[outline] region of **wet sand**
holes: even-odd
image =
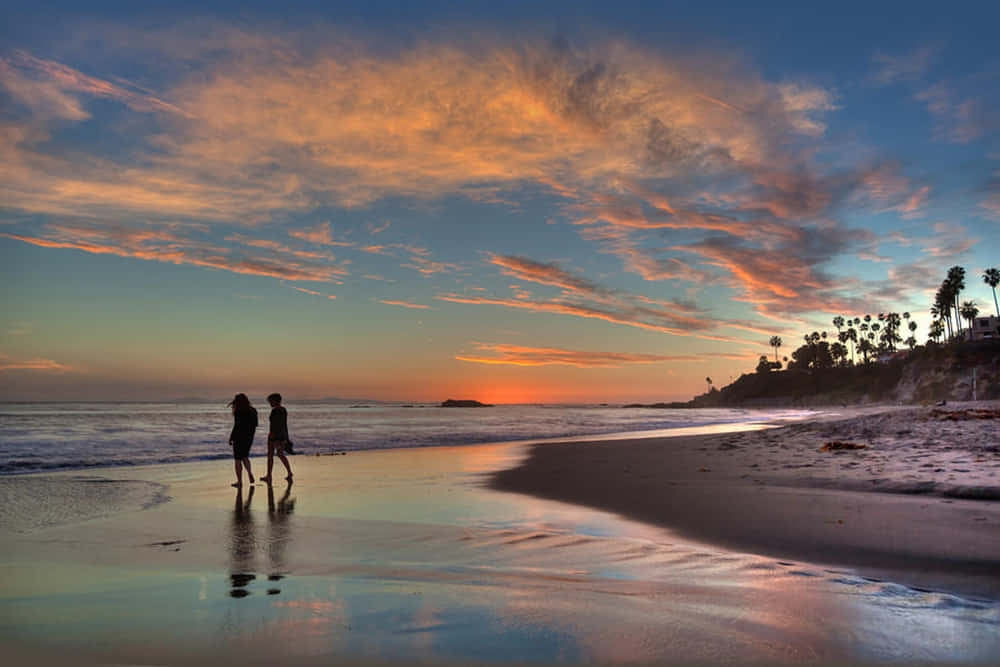
[[[683,536],[739,551],[832,566],[856,568],[863,573],[926,588],[1000,598],[1000,418],[984,419],[971,410],[997,411],[999,403],[978,403],[937,408],[871,409],[857,411],[845,420],[833,416],[772,430],[722,435],[537,445],[519,467],[497,473],[491,481],[492,488],[585,505],[667,527]],[[824,444],[840,442],[864,448],[823,451]]]
[[[626,449],[652,447],[649,441],[616,440],[603,444],[538,446],[505,445],[382,451],[319,457],[295,456],[296,484],[230,489],[231,467],[227,461],[0,478],[0,495],[9,506],[0,523],[0,649],[60,664],[205,664],[236,660],[249,664],[300,664],[422,662],[465,664],[471,662],[756,663],[921,661],[986,662],[1000,653],[1000,598],[904,586],[900,581],[813,561],[763,555],[687,537],[670,527],[628,519],[620,509],[605,510],[487,488],[492,475],[565,448],[566,469],[578,468],[576,458],[615,449],[614,464],[622,469]],[[721,445],[757,442],[755,434],[662,441],[660,451],[690,451],[690,456],[739,451]],[[11,517],[30,514],[43,502],[40,520],[11,521]],[[954,500],[954,506],[985,506],[982,501]],[[630,475],[658,472],[634,467]],[[757,435],[780,438],[780,430]],[[963,570],[963,581],[979,575]],[[671,487],[667,477],[655,488]]]

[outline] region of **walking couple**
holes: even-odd
[[[255,483],[250,464],[249,454],[258,422],[257,412],[245,394],[239,392],[229,404],[234,417],[234,424],[229,440],[233,452],[236,480],[231,486],[242,488],[242,468],[245,467],[250,484]],[[263,482],[271,483],[273,460],[276,453],[287,472],[286,480],[290,482],[294,478],[285,452],[291,453],[291,445],[288,434],[287,411],[281,404],[282,398],[279,393],[272,393],[266,398],[272,409],[269,419],[267,475],[259,478]]]

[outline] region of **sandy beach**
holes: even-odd
[[[942,421],[925,409],[855,410],[849,423],[834,416],[770,430],[692,437],[386,450],[338,456],[295,457],[296,483],[231,489],[228,461],[0,477],[0,643],[6,652],[63,664],[200,664],[237,659],[244,663],[467,662],[758,663],[920,661],[988,662],[1000,652],[1000,595],[997,583],[1000,510],[990,498],[999,466],[994,420]],[[816,451],[829,440],[855,440],[869,448],[832,453]]]
[[[741,551],[821,564],[857,568],[866,573],[913,585],[1000,598],[1000,413],[997,401],[933,408],[871,408],[855,411],[846,420],[836,413],[778,429],[734,434],[603,442],[563,443],[535,446],[524,464],[495,475],[491,487],[599,508],[666,527],[690,538]],[[827,443],[850,443],[859,449],[823,449]]]

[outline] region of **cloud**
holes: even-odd
[[[598,185],[610,178],[664,178],[696,165],[753,169],[780,156],[788,134],[817,135],[823,128],[818,116],[835,108],[827,91],[803,83],[772,85],[727,64],[725,60],[689,62],[614,42],[570,51],[542,43],[486,43],[475,49],[446,44],[426,45],[392,55],[377,53],[328,34],[325,47],[297,47],[300,35],[247,36],[242,50],[235,39],[212,60],[184,60],[173,83],[158,97],[83,74],[68,66],[24,54],[7,63],[4,81],[28,72],[55,93],[73,96],[50,104],[70,120],[82,120],[88,98],[113,97],[142,112],[163,115],[162,132],[150,136],[146,160],[126,179],[111,177],[118,164],[96,170],[83,204],[93,204],[104,186],[124,182],[125,201],[158,213],[163,203],[151,197],[154,183],[170,183],[200,199],[224,185],[252,200],[229,211],[257,210],[258,216],[326,201],[349,207],[393,195],[428,198],[464,193],[473,198],[489,197],[525,182],[556,183],[565,191]],[[76,203],[73,191],[45,192],[48,205]],[[194,215],[217,208],[191,206]],[[21,206],[43,203],[20,196]],[[122,199],[109,192],[105,204]]]
[[[338,298],[334,295],[325,294],[318,291],[300,287],[296,286],[289,286],[293,289],[306,294],[314,296],[319,296],[327,298],[332,300]]]
[[[127,82],[123,86],[90,76],[63,64],[38,58],[22,50],[15,50],[11,57],[0,59],[0,83],[17,102],[28,107],[35,113],[40,115],[74,121],[85,120],[91,116],[83,107],[80,96],[114,99],[139,112],[165,112],[182,116],[188,115],[177,106],[140,90]]]
[[[604,291],[593,282],[578,276],[575,276],[553,264],[540,262],[522,257],[493,255],[490,258],[491,263],[499,267],[505,275],[541,284],[560,287],[570,292],[578,292],[596,294]]]
[[[935,46],[928,45],[914,49],[908,53],[895,55],[880,52],[873,55],[872,59],[875,69],[871,76],[872,81],[880,85],[886,85],[901,81],[914,81],[923,77],[935,60],[939,49]]]
[[[16,115],[0,135],[0,197],[11,210],[50,216],[80,216],[93,226],[127,227],[136,220],[193,219],[213,226],[254,228],[294,212],[366,206],[389,197],[437,201],[456,196],[494,203],[527,187],[560,197],[552,221],[572,223],[583,238],[621,259],[623,268],[647,280],[732,286],[746,299],[762,298],[761,313],[803,312],[827,301],[845,303],[820,268],[838,251],[848,251],[858,235],[831,222],[831,214],[851,190],[858,175],[829,175],[816,164],[828,114],[838,109],[834,92],[805,81],[771,82],[723,54],[682,58],[619,41],[570,46],[538,41],[422,44],[397,51],[373,49],[326,28],[318,43],[300,34],[228,31],[214,53],[169,29],[142,40],[140,50],[163,48],[173,40],[191,44],[190,54],[166,46],[162,90],[156,93],[121,81],[110,73],[101,78],[25,53],[7,61],[0,77],[32,114]],[[52,232],[11,236],[26,242],[298,280],[332,280],[346,272],[345,264],[321,253],[321,247],[350,245],[335,238],[329,221],[286,233],[311,248],[230,232],[231,248],[199,238],[138,239],[110,233],[89,240]],[[709,332],[718,326],[706,314],[647,304],[555,266],[510,253],[490,255],[490,262],[508,275],[565,290],[561,299],[536,300],[525,290],[513,302],[673,332]],[[123,154],[79,156],[47,150],[54,129],[89,117],[94,99],[114,99],[144,118]],[[437,259],[422,246],[381,243],[357,247],[360,252],[401,257],[400,265],[428,276],[462,272],[462,266]],[[919,190],[885,201],[905,215],[916,214],[927,195]],[[830,252],[817,252],[816,244],[830,241]],[[384,223],[367,228],[372,235],[385,231]]]
[[[707,340],[745,343],[745,340],[710,333],[717,323],[699,315],[690,314],[691,308],[667,303],[644,303],[635,297],[621,296],[604,303],[568,298],[526,298],[523,294],[514,299],[446,293],[435,296],[438,300],[463,304],[497,306],[515,309],[558,314],[597,320],[680,336],[693,336]]]
[[[189,265],[223,270],[240,274],[264,276],[288,280],[329,282],[346,273],[345,269],[338,265],[314,258],[305,259],[284,251],[283,246],[262,241],[253,243],[272,252],[245,252],[182,236],[168,229],[158,228],[137,229],[116,227],[85,226],[70,224],[50,224],[45,226],[45,236],[34,236],[0,233],[0,237],[7,238],[42,247],[80,250],[88,253],[120,256],[181,265]]]
[[[288,231],[288,235],[294,238],[319,245],[332,246],[351,247],[355,245],[354,243],[334,240],[330,222],[324,222],[311,228],[307,227],[302,229],[293,229]]]
[[[455,355],[456,360],[476,363],[497,365],[534,366],[564,365],[585,368],[613,368],[631,364],[645,364],[675,362],[703,362],[716,355],[711,353],[687,355],[659,355],[651,354],[571,350],[555,348],[542,348],[507,344],[473,343],[476,349],[484,353],[493,353],[489,356],[466,354]],[[730,359],[756,359],[756,355],[724,355]]]
[[[937,258],[953,258],[966,252],[978,243],[978,239],[968,237],[968,230],[960,224],[944,222],[939,222],[932,226],[935,235],[921,240],[923,247],[923,252]]]
[[[75,369],[71,366],[51,360],[38,358],[29,360],[14,360],[4,355],[0,355],[0,372],[16,370],[21,371],[65,372],[69,372]]]
[[[380,303],[414,309],[429,309],[430,306],[423,304],[407,302],[407,301],[387,299],[381,299]]]
[[[917,92],[914,99],[925,103],[929,112],[936,120],[935,136],[940,140],[963,144],[969,143],[1000,130],[1000,113],[997,109],[995,96],[987,98],[984,93],[964,95],[956,91],[954,87],[944,82],[938,82]],[[982,81],[978,81],[979,86],[988,86],[987,90],[995,89],[997,74],[993,74]]]
[[[675,248],[698,255],[731,276],[730,285],[742,293],[736,299],[753,303],[759,313],[772,317],[794,313],[816,311],[848,311],[858,307],[858,300],[841,294],[841,286],[818,267],[853,245],[875,239],[872,234],[863,230],[844,230],[837,226],[808,229],[800,240],[762,249],[738,239],[719,236]]]

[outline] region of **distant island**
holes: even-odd
[[[447,399],[441,403],[440,407],[476,408],[485,407],[495,407],[491,404],[485,404],[476,400],[466,399]]]

